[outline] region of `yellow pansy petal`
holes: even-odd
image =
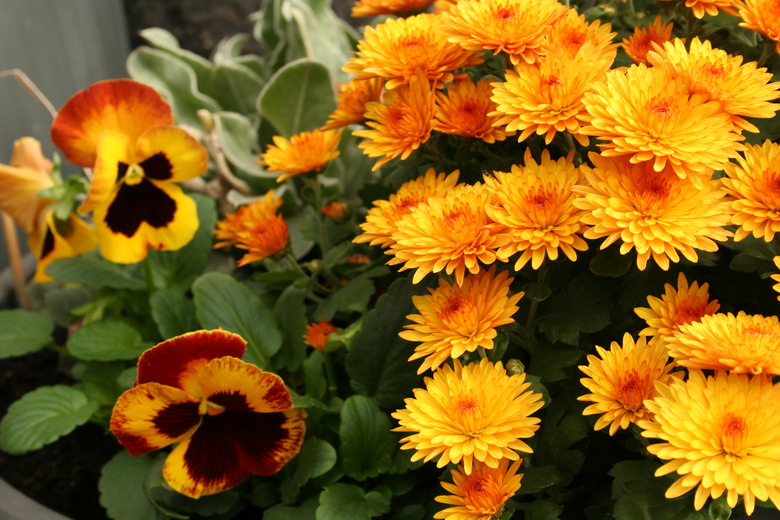
[[[196,140],[180,128],[169,126],[152,128],[141,135],[136,144],[136,158],[146,177],[154,180],[179,182],[199,176],[206,170],[208,163],[208,157],[205,148]]]

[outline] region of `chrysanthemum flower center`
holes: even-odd
[[[472,415],[479,411],[479,407],[476,401],[472,399],[463,399],[457,402],[456,409],[459,415]]]
[[[745,440],[747,433],[747,425],[743,417],[728,412],[723,418],[721,439],[724,452],[728,455],[735,457],[741,457],[745,448]]]
[[[472,508],[481,514],[488,514],[493,515],[499,512],[500,507],[502,503],[501,491],[493,480],[486,476],[479,476],[470,479],[465,485],[465,494],[466,501]]]
[[[573,47],[580,47],[585,41],[585,34],[582,32],[571,32],[565,40],[565,43]]]
[[[640,377],[637,371],[633,369],[626,372],[625,376],[619,379],[617,387],[619,395],[618,400],[627,410],[634,412],[642,408],[643,402],[648,396],[649,382],[646,377]]]
[[[469,115],[473,114],[476,110],[476,105],[472,102],[464,102],[459,108],[460,111],[464,113]]]
[[[448,224],[456,224],[466,214],[461,210],[449,211],[445,216],[445,222]]]
[[[466,300],[462,296],[458,295],[451,295],[447,300],[444,306],[438,314],[439,318],[443,320],[450,320],[453,316],[464,308],[466,304]]]
[[[560,80],[560,78],[554,75],[550,75],[547,79],[542,80],[542,85],[549,88],[554,87],[560,86],[564,83]]]
[[[405,197],[396,203],[396,209],[399,216],[404,215],[410,213],[412,209],[419,205],[420,201],[419,199],[409,197]]]
[[[707,302],[705,301],[701,303],[693,303],[686,305],[679,306],[677,312],[673,318],[674,323],[678,325],[690,323],[698,321],[705,315]]]
[[[550,203],[552,198],[550,194],[545,192],[540,192],[529,198],[529,204],[538,207],[542,208],[546,206],[546,205]]]
[[[718,78],[722,78],[725,74],[725,68],[721,65],[711,65],[707,67],[706,66],[705,70],[709,75]]]
[[[495,17],[496,19],[505,20],[512,18],[515,14],[515,13],[512,9],[506,8],[500,8],[496,10]]]
[[[673,100],[669,99],[662,99],[659,100],[651,106],[651,111],[656,115],[662,118],[668,118],[672,116],[676,113],[676,104]]]

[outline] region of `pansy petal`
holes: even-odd
[[[179,128],[170,126],[152,128],[141,135],[136,145],[136,158],[146,177],[160,181],[170,181],[179,182],[199,176],[206,170],[208,163],[208,156],[205,148],[185,131]]]
[[[31,252],[39,259],[34,278],[36,282],[43,283],[53,280],[45,271],[49,264],[58,258],[67,258],[80,255],[96,248],[97,243],[94,231],[85,221],[72,214],[64,222],[55,218],[54,207],[50,207],[41,217],[41,224],[29,236],[28,244]]]
[[[37,197],[41,191],[53,185],[51,174],[52,167],[51,162],[42,155],[40,142],[30,137],[25,137],[15,141],[10,165],[0,164],[0,209],[8,213],[26,233],[30,233],[33,229],[40,211],[50,200]]]
[[[118,180],[124,176],[132,160],[130,142],[127,136],[119,132],[113,131],[105,131],[99,137],[97,147],[97,157],[94,168],[92,181],[86,198],[78,209],[79,213],[85,213],[93,210],[110,197]]]
[[[72,96],[59,111],[53,123],[51,137],[55,145],[61,149],[69,161],[85,167],[92,167],[96,159],[99,136],[103,131],[110,130],[124,133],[133,144],[148,129],[156,126],[173,124],[173,116],[171,108],[154,88],[132,80],[121,79],[98,82]]]
[[[137,380],[138,384],[150,382],[156,382],[175,387],[183,388],[181,381],[196,373],[212,359],[228,356],[239,358],[245,354],[246,348],[246,343],[241,336],[219,329],[209,331],[205,330],[190,332],[164,341],[144,352],[139,359]]]
[[[149,247],[160,250],[176,250],[184,246],[191,240],[199,226],[196,203],[182,191],[180,187],[174,184],[155,182],[142,178],[136,184],[122,183],[107,202],[97,207],[94,211],[95,226],[101,253],[108,260],[118,263],[134,263],[145,259]]]
[[[197,395],[233,411],[276,412],[292,409],[293,405],[291,396],[283,381],[278,375],[268,372],[234,357],[222,357],[211,361],[197,373],[196,377],[181,387],[193,395]]]
[[[305,434],[304,410],[269,413],[237,412],[227,410],[222,414],[214,416],[205,416],[201,425],[191,438],[176,448],[167,459],[162,473],[170,486],[178,492],[194,498],[223,491],[237,485],[250,472],[260,475],[269,475],[277,472],[293,457],[298,453]]]
[[[124,392],[118,399],[113,409],[109,428],[122,446],[126,448],[130,455],[137,455],[150,452],[186,439],[193,433],[200,423],[199,402],[193,399],[180,389],[156,383],[144,383]]]

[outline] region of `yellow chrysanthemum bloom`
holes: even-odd
[[[413,78],[408,85],[386,93],[384,97],[385,104],[374,102],[367,103],[365,116],[369,120],[366,124],[370,129],[354,131],[353,135],[367,139],[358,145],[370,157],[383,157],[372,166],[372,172],[395,158],[407,159],[412,152],[429,139],[434,125],[435,99],[433,91],[423,77],[418,76]]]
[[[396,223],[396,230],[391,237],[394,242],[386,253],[394,256],[386,263],[390,265],[403,264],[400,270],[416,269],[412,283],[419,283],[427,274],[444,271],[448,274],[454,273],[458,285],[462,285],[466,271],[476,275],[481,269],[480,264],[489,265],[496,260],[496,237],[489,226],[490,222],[485,208],[491,201],[492,195],[483,185],[459,185],[443,196],[429,198]]]
[[[449,358],[457,358],[467,352],[474,352],[477,348],[492,349],[497,335],[496,328],[513,322],[512,317],[518,308],[516,304],[524,296],[522,292],[509,296],[509,288],[512,282],[505,270],[495,276],[495,268],[465,278],[462,285],[453,285],[440,277],[438,289],[429,289],[429,295],[411,297],[419,314],[411,314],[406,317],[415,323],[405,326],[405,330],[400,332],[399,336],[409,341],[420,343],[408,361],[425,358],[417,373],[436,369]]]
[[[769,102],[780,97],[780,82],[770,83],[772,76],[765,68],[757,68],[756,62],[742,63],[743,56],[733,56],[720,49],[713,49],[709,40],[702,42],[695,37],[690,44],[690,50],[686,50],[684,41],[679,39],[664,43],[663,47],[649,52],[647,58],[651,65],[667,69],[673,77],[682,77],[687,83],[691,93],[704,93],[708,99],[720,102],[723,110],[732,116],[732,121],[738,128],[757,133],[760,130],[740,116],[755,118],[773,118],[780,105]]]
[[[473,468],[471,474],[466,474],[461,467],[451,470],[452,484],[442,481],[441,485],[451,495],[441,495],[434,498],[437,502],[453,506],[442,510],[434,514],[434,519],[455,520],[491,520],[500,516],[506,502],[520,489],[523,474],[518,474],[522,460],[515,461],[510,466],[509,459],[502,459],[497,468],[492,468],[484,464],[476,463]]]
[[[342,130],[315,130],[310,132],[304,132],[291,136],[289,140],[279,135],[273,137],[273,145],[269,145],[258,164],[264,165],[268,171],[284,173],[277,178],[277,182],[281,182],[289,178],[324,169],[328,163],[339,155],[338,147],[341,139]]]
[[[389,14],[400,14],[424,10],[435,0],[357,0],[354,4],[351,11],[351,16],[355,18],[375,16]]]
[[[448,86],[446,94],[442,92],[437,92],[437,97],[435,130],[444,133],[481,139],[488,143],[505,140],[507,134],[504,129],[496,127],[498,119],[495,115],[496,105],[491,99],[492,88],[489,82],[481,80],[475,85],[469,76]]]
[[[780,375],[780,323],[776,316],[749,315],[739,311],[737,315],[720,313],[702,317],[700,321],[680,326],[678,331],[666,341],[670,355],[682,366],[695,369],[706,369],[730,371],[736,373]]]
[[[588,376],[579,380],[591,393],[578,397],[579,401],[593,402],[583,411],[583,415],[599,415],[593,429],[599,430],[609,426],[609,435],[613,435],[620,429],[625,429],[643,419],[649,418],[650,414],[643,402],[658,395],[655,386],[656,382],[666,384],[682,374],[669,372],[674,368],[674,363],[668,363],[669,357],[665,348],[658,344],[646,344],[646,338],[641,337],[635,342],[629,333],[625,333],[622,346],[616,342],[612,342],[609,351],[596,345],[598,356],[587,355],[588,364],[579,367],[582,372]]]
[[[612,42],[617,33],[611,32],[611,24],[603,24],[598,20],[588,24],[584,14],[580,14],[576,9],[568,9],[565,16],[558,19],[552,26],[546,37],[545,49],[544,53],[549,57],[558,53],[562,53],[569,58],[574,58],[585,44],[589,43],[606,64],[605,69],[609,67],[615,59],[617,51],[617,44]]]
[[[649,161],[656,172],[660,172],[669,164],[680,177],[709,173],[709,169],[722,170],[725,164],[744,147],[739,143],[743,138],[735,129],[728,114],[722,110],[720,103],[707,100],[706,94],[690,92],[684,79],[671,77],[668,71],[658,68],[649,68],[642,64],[632,66],[625,71],[613,70],[607,73],[606,81],[596,84],[584,96],[588,126],[581,129],[582,134],[599,137],[603,142],[599,144],[604,156],[628,156],[633,163]]]
[[[387,200],[375,200],[372,207],[368,212],[364,223],[360,224],[363,233],[354,238],[353,242],[358,243],[368,242],[372,245],[379,245],[384,248],[388,247],[394,243],[393,235],[397,228],[397,222],[420,204],[426,201],[431,197],[442,196],[449,192],[457,183],[459,175],[459,170],[447,174],[443,172],[437,173],[434,168],[429,168],[426,174],[405,183]]]
[[[380,77],[370,79],[354,79],[340,86],[340,91],[337,95],[337,107],[329,116],[328,120],[322,129],[327,130],[339,128],[352,124],[363,123],[365,120],[366,104],[380,101],[384,82]]]
[[[687,381],[675,381],[669,385],[659,385],[659,396],[647,401],[645,405],[652,413],[650,420],[639,422],[644,437],[664,441],[649,445],[647,451],[668,462],[656,471],[656,477],[675,472],[681,477],[666,491],[666,498],[676,498],[695,488],[694,506],[699,511],[710,497],[716,499],[725,493],[728,505],[733,508],[742,497],[747,514],[752,514],[756,499],[780,505],[780,384],[773,384],[770,378],[718,372],[713,376],[705,377],[699,370],[692,370]]]
[[[584,94],[605,77],[611,62],[604,61],[603,54],[587,42],[575,57],[571,58],[560,52],[555,52],[534,64],[521,63],[516,66],[517,72],[507,70],[504,82],[495,82],[492,99],[498,107],[491,115],[501,117],[493,124],[505,125],[508,132],[521,131],[517,141],[521,142],[533,134],[544,135],[546,144],[550,143],[558,132],[568,131],[580,144],[586,147],[590,139],[581,132],[580,121],[586,113],[583,98]]]
[[[521,62],[534,63],[543,49],[546,35],[556,20],[566,14],[566,8],[554,0],[460,0],[443,15],[443,21],[440,29],[450,42],[456,42],[466,49],[477,53],[483,50],[491,50],[494,54],[507,53],[514,66]]]
[[[645,27],[635,27],[633,35],[623,40],[621,45],[626,53],[635,64],[643,63],[641,64],[649,65],[647,57],[648,52],[653,50],[653,43],[662,45],[671,39],[673,27],[673,23],[663,24],[661,16],[657,16],[649,26]]]
[[[605,238],[601,250],[621,239],[620,254],[625,254],[635,248],[637,253],[637,266],[643,271],[651,257],[663,270],[668,270],[670,262],[680,262],[680,254],[692,262],[698,262],[697,250],[712,252],[719,248],[715,241],[725,241],[732,233],[725,228],[730,222],[729,202],[718,182],[705,177],[698,178],[698,186],[694,179],[677,177],[670,169],[654,172],[650,161],[632,165],[626,158],[607,158],[591,152],[590,159],[595,167],[581,166],[589,185],[573,187],[581,196],[574,201],[574,206],[587,212],[582,218],[583,223],[592,226],[584,232],[585,239]]]
[[[441,13],[449,11],[455,4],[457,4],[458,0],[435,0],[434,5],[434,13]]]
[[[720,307],[717,300],[710,300],[709,286],[706,282],[700,286],[696,281],[689,285],[683,273],[679,273],[676,288],[668,283],[664,285],[665,293],[659,298],[652,296],[648,296],[647,300],[650,307],[639,307],[634,309],[635,313],[646,322],[647,327],[640,332],[640,336],[652,336],[652,339],[664,343],[678,331],[681,325],[699,321],[702,317],[716,313]]]
[[[738,15],[743,21],[738,25],[757,32],[776,43],[776,52],[780,53],[780,10],[774,0],[743,0],[738,7]]]
[[[521,439],[531,438],[538,427],[539,419],[529,416],[543,406],[542,395],[529,390],[530,383],[525,381],[525,373],[508,376],[501,362],[493,364],[485,358],[480,362],[463,366],[455,359],[453,368],[446,364],[425,381],[426,389],[414,389],[414,397],[405,399],[405,407],[391,414],[401,425],[392,431],[413,433],[401,440],[401,449],[416,450],[410,459],[427,461],[439,457],[437,467],[441,468],[450,463],[461,463],[465,474],[470,476],[475,462],[481,462],[491,468],[498,468],[502,459],[519,460],[517,452],[532,453],[532,448]]]
[[[551,160],[548,150],[544,150],[539,164],[534,159],[529,148],[525,150],[524,166],[513,165],[511,172],[494,172],[494,177],[485,176],[485,184],[494,194],[494,202],[486,206],[487,214],[496,224],[498,246],[497,255],[500,260],[505,261],[514,254],[522,252],[513,269],[518,271],[530,261],[533,269],[538,269],[545,258],[557,259],[559,251],[572,261],[576,261],[576,251],[587,250],[587,244],[580,236],[586,227],[581,221],[585,212],[572,205],[576,195],[571,188],[583,181],[580,170],[572,164],[572,157]]]
[[[409,18],[389,19],[375,27],[366,27],[363,40],[358,43],[357,57],[350,60],[341,70],[362,78],[382,77],[387,79],[385,87],[391,90],[408,83],[413,76],[423,74],[431,85],[439,87],[457,77],[452,71],[459,68],[483,63],[483,59],[478,54],[467,51],[455,43],[448,42],[439,32],[442,20],[440,15],[428,14],[423,13]]]
[[[776,292],[780,293],[780,274],[774,274],[770,276],[773,281],[778,282],[772,287]],[[780,269],[780,256],[776,256],[773,260],[774,263],[777,268]],[[778,298],[780,302],[780,295],[779,293]]]
[[[705,14],[713,16],[717,16],[721,10],[735,16],[739,15],[735,9],[741,5],[741,0],[685,0],[685,6],[689,8],[693,11],[695,17],[699,19],[703,18]],[[673,1],[671,0],[660,0],[663,1]]]
[[[769,243],[774,239],[775,233],[780,233],[780,145],[767,140],[761,146],[753,145],[744,152],[744,157],[737,156],[737,164],[729,163],[725,165],[726,176],[721,179],[731,199],[732,223],[738,226],[734,237],[734,241],[740,241],[751,234],[756,238],[762,238]]]

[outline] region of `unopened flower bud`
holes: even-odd
[[[524,364],[520,360],[516,359],[510,359],[506,364],[506,370],[509,376],[516,375],[525,373],[526,368]]]

